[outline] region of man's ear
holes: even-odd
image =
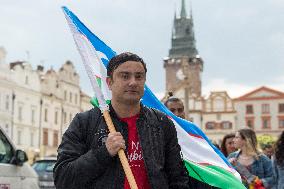
[[[106,82],[107,84],[109,89],[111,90],[112,81],[113,80],[109,77],[106,78]]]

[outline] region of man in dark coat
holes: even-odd
[[[177,138],[176,130],[172,121],[164,114],[155,109],[149,108],[139,102],[144,93],[144,88],[147,70],[144,61],[137,55],[130,53],[123,53],[111,59],[107,67],[107,83],[112,94],[112,98],[110,108],[110,114],[116,128],[117,132],[113,133],[109,133],[104,119],[101,114],[100,110],[96,108],[86,112],[77,114],[63,136],[62,141],[58,149],[58,160],[54,168],[55,186],[59,189],[126,189],[130,188],[117,154],[120,149],[124,149],[127,155],[129,163],[139,189],[189,189],[189,183],[188,174],[180,154],[181,150]]]

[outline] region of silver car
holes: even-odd
[[[21,150],[15,148],[15,147],[12,142],[5,133],[0,126],[0,188],[17,189],[21,188],[22,189],[39,189],[38,182],[38,177],[36,173],[32,168],[27,162],[27,156],[25,152]]]
[[[56,158],[54,157],[48,157],[35,161],[33,165],[32,166],[37,173],[39,177],[39,185],[41,189],[55,189],[54,181],[53,176],[53,168],[56,162]]]

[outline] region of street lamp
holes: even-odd
[[[13,90],[12,95],[12,112],[11,127],[11,138],[13,141],[13,137],[14,123],[14,110],[15,108],[14,107],[16,95],[15,94]]]
[[[42,126],[42,107],[43,101],[41,97],[40,102],[40,109],[39,124],[39,149],[41,149],[41,140]]]

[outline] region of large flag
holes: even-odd
[[[165,107],[156,97],[146,85],[145,88],[145,92],[142,101],[144,105],[155,108],[167,114],[173,121],[176,127],[178,137],[178,141],[181,146],[184,160],[187,169],[192,177],[216,187],[224,189],[245,189],[241,182],[240,176],[232,167],[224,156],[209,140],[206,136],[197,126],[190,122],[176,116]],[[100,95],[104,95],[104,99],[108,101],[111,100],[111,94],[106,85],[106,66],[111,58],[116,55],[116,53],[87,28],[68,8],[63,7],[64,12],[78,49],[82,57],[84,64],[87,63],[91,67],[101,90],[99,96],[95,95],[98,99]]]

